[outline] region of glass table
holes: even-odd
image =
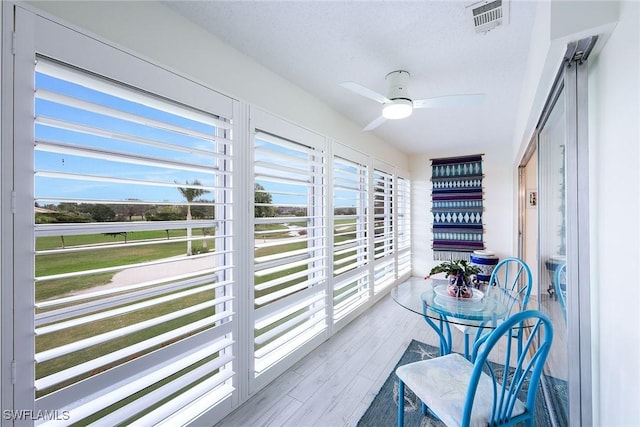
[[[441,355],[451,352],[451,341],[450,324],[454,325],[467,335],[473,332],[477,337],[497,327],[509,316],[512,309],[517,306],[518,299],[514,297],[500,288],[487,288],[483,290],[473,289],[473,294],[471,298],[459,298],[449,296],[446,290],[448,279],[430,279],[426,280],[417,277],[413,277],[392,289],[391,296],[394,301],[406,309],[423,316],[425,320],[439,335]],[[468,357],[469,350],[467,337],[465,337],[465,357]]]

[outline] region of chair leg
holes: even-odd
[[[398,427],[403,427],[404,421],[404,384],[402,380],[398,380]]]
[[[464,336],[464,356],[468,361],[470,357],[469,352],[469,334],[465,333]]]
[[[523,334],[521,329],[519,332],[518,330],[517,341],[517,354],[518,358],[520,357],[522,353],[523,339]]]

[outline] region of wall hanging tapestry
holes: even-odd
[[[482,155],[472,155],[472,156],[432,159],[432,178],[433,248],[434,260],[446,260],[469,259],[472,251],[484,249],[483,234],[483,219]]]

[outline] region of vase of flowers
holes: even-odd
[[[463,298],[470,298],[472,295],[472,280],[474,275],[481,273],[481,269],[464,260],[446,261],[433,267],[430,272],[424,279],[429,279],[432,274],[443,273],[449,278],[449,284],[447,288],[448,292],[451,296]]]

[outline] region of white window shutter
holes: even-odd
[[[254,140],[254,228],[255,252],[254,275],[255,333],[254,363],[255,377],[259,376],[275,364],[326,330],[326,266],[327,258],[324,209],[325,191],[325,158],[322,149],[301,141],[295,141],[263,131],[257,131]]]
[[[232,348],[233,290],[230,213],[232,160],[229,118],[219,117],[40,56],[36,65],[34,166],[35,219],[33,233],[35,240],[35,405],[36,410],[69,411],[69,422],[95,422],[98,426],[133,422],[152,423],[189,411],[190,404],[206,395],[212,405],[232,394],[233,360]]]
[[[395,253],[397,249],[397,245],[394,234],[396,225],[394,221],[394,210],[398,208],[394,203],[394,187],[395,183],[393,174],[379,169],[374,169],[373,180],[373,221],[374,227],[373,231],[374,245],[374,292],[378,293],[389,287],[394,281],[396,276],[395,259]]]
[[[369,300],[370,279],[369,272],[370,257],[369,252],[367,207],[368,199],[368,165],[345,159],[334,155],[333,166],[333,235],[334,239],[333,258],[333,314],[334,320],[339,321]]]

